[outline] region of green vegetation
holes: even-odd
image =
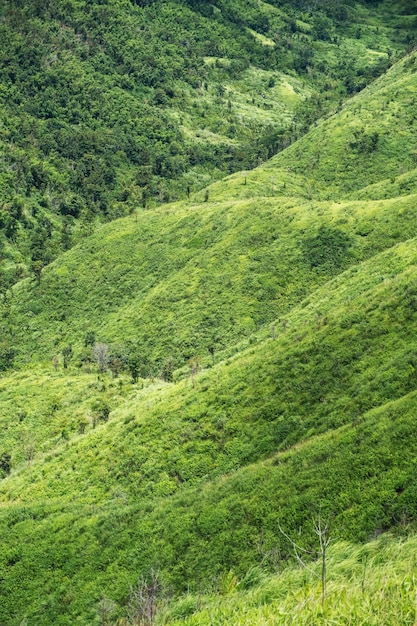
[[[0,304],[0,623],[10,625],[255,624],[381,624],[411,625],[416,621],[415,592],[417,412],[417,141],[417,52],[396,58],[410,42],[416,17],[402,3],[326,3],[326,9],[310,11],[305,2],[132,2],[112,0],[106,3],[17,3],[2,8],[3,55],[8,74],[2,87],[4,167],[0,172],[3,289]],[[327,559],[327,591],[322,604],[315,519],[331,520],[331,543]],[[297,567],[290,537],[308,551],[308,568]]]
[[[288,569],[275,577],[266,577],[261,570],[251,570],[246,578],[240,580],[229,575],[220,580],[217,596],[200,596],[190,594],[161,612],[157,623],[190,626],[215,626],[227,623],[249,626],[285,624],[304,625],[315,623],[326,625],[335,624],[356,624],[402,626],[413,624],[416,618],[415,593],[415,556],[416,542],[414,538],[403,541],[395,541],[386,536],[361,547],[339,542],[331,548],[328,563],[329,578],[327,599],[325,609],[321,609],[319,580],[320,572],[314,565],[311,573],[301,569]]]
[[[200,206],[182,204],[141,214],[136,221],[130,218],[107,225],[83,243],[43,270],[40,285],[36,280],[21,282],[3,305],[2,333],[5,351],[13,345],[15,362],[24,363],[32,360],[58,357],[68,344],[75,346],[73,364],[91,360],[91,347],[84,347],[84,336],[91,331],[98,340],[121,348],[127,358],[136,354],[141,376],[158,375],[167,359],[173,359],[175,367],[184,366],[198,353],[206,365],[211,361],[209,347],[219,356],[239,340],[250,336],[264,325],[286,315],[290,308],[318,286],[345,268],[411,237],[417,236],[415,195],[411,195],[387,201],[314,202],[285,198],[206,203]]]
[[[0,146],[2,157],[0,168],[0,292],[31,273],[39,277],[41,268],[90,233],[99,222],[130,214],[142,207],[186,196],[233,171],[249,169],[280,151],[306,131],[312,123],[379,75],[413,42],[415,16],[403,14],[402,7],[387,1],[377,8],[366,2],[351,8],[350,3],[328,2],[323,10],[311,13],[303,3],[217,2],[213,4],[175,0],[152,2],[36,2],[5,2],[0,8]]]

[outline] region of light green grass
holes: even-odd
[[[412,626],[417,618],[416,592],[417,588],[416,537],[403,540],[384,537],[359,547],[351,544],[338,542],[329,549],[327,564],[328,571],[327,588],[324,610],[321,603],[320,565],[312,565],[312,573],[302,568],[285,570],[274,577],[265,576],[261,583],[245,591],[246,579],[240,580],[228,595],[208,596],[189,595],[161,611],[157,623],[179,626],[220,626],[226,624],[233,626],[272,626],[277,624],[312,625],[310,624],[365,626]],[[262,579],[262,572],[255,572]]]

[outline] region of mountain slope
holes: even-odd
[[[38,625],[104,623],[100,601],[104,596],[115,602],[113,619],[127,620],[129,587],[156,567],[174,592],[207,589],[232,569],[240,579],[261,562],[271,569],[291,557],[291,547],[279,532],[279,524],[293,533],[302,526],[305,545],[314,545],[314,530],[308,527],[312,512],[330,516],[338,538],[360,542],[397,527],[415,529],[416,389],[417,260],[413,144],[409,121],[415,113],[410,97],[416,87],[415,52],[296,143],[252,172],[230,176],[194,198],[107,224],[32,278],[18,283],[2,302],[2,346],[0,482],[1,589],[0,621],[14,626],[26,619]],[[358,123],[370,138],[378,127],[369,111],[378,111],[384,139],[364,146],[363,159],[354,158],[359,146],[346,147]],[[106,341],[114,359],[101,363],[92,354]],[[379,103],[389,99],[403,104],[395,115],[384,112]],[[401,148],[409,156],[400,175]]]
[[[320,121],[314,129],[287,149],[247,175],[247,189],[242,187],[242,176],[236,174],[210,186],[210,195],[212,199],[222,198],[226,188],[231,188],[234,197],[270,195],[272,188],[278,194],[289,188],[294,189],[291,176],[296,175],[297,183],[302,185],[305,197],[317,200],[330,198],[342,200],[351,197],[365,197],[362,189],[372,185],[374,190],[373,198],[392,197],[408,191],[405,185],[398,190],[397,179],[416,169],[415,117],[417,56],[413,53],[398,63],[359,94],[344,104],[341,110],[328,119]],[[381,197],[377,193],[377,188],[381,188]]]
[[[198,204],[191,202],[174,204],[108,225],[39,274],[39,281],[23,281],[3,303],[3,355],[14,349],[17,363],[39,358],[53,360],[71,343],[80,360],[89,355],[82,345],[88,333],[123,350],[126,358],[135,355],[142,375],[159,374],[169,360],[171,369],[183,366],[198,354],[205,364],[212,360],[208,352],[219,353],[285,314],[318,286],[337,273],[401,241],[416,237],[414,167],[411,156],[417,149],[411,124],[417,106],[409,99],[417,85],[414,69],[417,57],[414,53],[349,102],[343,111],[325,121],[270,162],[245,175],[238,174],[210,187],[209,201]],[[353,132],[348,120],[363,129],[363,137],[373,137],[378,126],[385,129],[384,136],[370,152],[366,150],[360,159],[356,148],[345,149]],[[370,116],[371,110],[379,111],[379,103],[388,99],[398,104],[400,113]],[[364,175],[379,182],[352,193],[352,188],[365,181]],[[322,158],[315,168],[309,164],[317,145]],[[328,185],[325,192],[311,189],[311,174],[317,187]],[[319,200],[321,195],[330,198],[335,194],[339,201]],[[393,177],[387,183],[386,176],[390,171]],[[395,176],[401,166],[403,174]]]
[[[256,562],[255,540],[262,527],[271,538],[279,518],[292,528],[308,521],[314,502],[333,515],[337,534],[357,541],[393,526],[401,515],[412,520],[416,508],[413,496],[416,385],[413,343],[416,307],[411,289],[417,278],[416,246],[413,240],[381,254],[337,278],[311,298],[311,303],[293,312],[287,332],[259,344],[199,377],[194,387],[187,381],[131,397],[110,415],[110,421],[58,445],[49,456],[35,458],[2,482],[2,522],[10,528],[5,536],[5,554],[14,567],[5,569],[4,588],[6,600],[3,619],[22,604],[11,591],[26,572],[37,581],[30,611],[39,624],[48,624],[60,614],[70,620],[79,614],[87,624],[94,598],[105,592],[120,603],[126,591],[124,580],[156,563],[177,588],[189,584],[189,577],[206,584],[212,574],[233,567],[239,574]],[[39,611],[39,584],[47,595],[52,581],[49,562],[60,579],[65,570],[68,579],[61,592],[69,598],[62,614],[53,603]],[[81,591],[91,574],[91,566],[95,572],[90,591]],[[75,551],[84,554],[81,561],[70,556]],[[88,525],[88,535],[77,530]]]
[[[352,8],[348,3],[326,3],[322,10],[309,13],[302,2],[296,8],[292,3],[218,2],[213,4],[168,0],[138,3],[119,0],[105,2],[36,2],[4,2],[0,7],[2,48],[0,52],[0,146],[3,158],[0,168],[0,292],[48,263],[88,234],[98,223],[131,213],[137,206],[180,198],[231,172],[254,167],[304,133],[314,119],[366,85],[410,45],[414,35],[412,19],[401,15],[401,6],[387,2],[371,7],[365,1]]]
[[[279,329],[275,340],[267,339],[200,375],[195,387],[188,380],[130,395],[112,415],[118,418],[119,427],[112,423],[75,440],[70,447],[64,442],[60,454],[72,454],[75,458],[64,462],[60,456],[50,459],[59,475],[61,466],[71,467],[76,457],[84,459],[81,467],[86,483],[81,492],[87,497],[90,479],[96,490],[99,480],[93,481],[94,472],[101,473],[101,463],[92,457],[92,466],[86,466],[88,456],[78,449],[95,447],[103,452],[102,460],[106,463],[109,482],[103,481],[101,487],[105,493],[116,478],[128,489],[142,490],[136,484],[131,471],[124,477],[118,474],[119,445],[128,446],[127,457],[135,456],[140,439],[140,456],[145,455],[136,470],[140,476],[140,465],[147,462],[147,458],[154,445],[153,472],[164,471],[162,449],[170,456],[171,442],[176,440],[170,473],[178,474],[180,481],[220,474],[246,461],[251,462],[261,456],[302,439],[308,434],[319,433],[358,419],[364,412],[410,393],[415,385],[412,339],[415,314],[415,240],[410,240],[346,272],[319,290],[289,315],[286,330]],[[188,459],[191,475],[186,476],[175,463],[176,454]],[[50,498],[61,488],[68,490],[69,483],[57,483],[41,491]],[[58,376],[49,374],[44,379],[45,397],[48,383],[53,388]],[[94,385],[89,374],[85,380],[97,395],[101,385]],[[30,482],[25,498],[35,499],[33,488]],[[75,472],[72,477],[75,489],[82,478]],[[180,454],[182,444],[187,450],[189,439],[192,443],[189,452]],[[188,436],[183,440],[183,429],[188,422]],[[19,480],[16,475],[11,488],[16,489]],[[201,438],[202,449],[192,449]],[[113,386],[116,397],[118,386],[116,382]],[[195,475],[192,469],[195,456]],[[223,414],[224,423],[218,422]],[[174,480],[172,488],[178,487]],[[204,442],[208,438],[206,451]]]
[[[416,234],[415,195],[410,195],[393,200],[343,203],[313,203],[290,199],[233,202],[197,207],[182,205],[140,216],[137,221],[128,220],[107,226],[86,242],[64,256],[45,272],[39,285],[33,282],[22,283],[3,307],[3,340],[14,346],[20,360],[54,358],[69,343],[74,344],[75,356],[85,353],[82,343],[88,332],[94,332],[97,340],[126,346],[126,350],[138,354],[143,374],[159,373],[165,359],[171,359],[176,368],[198,353],[205,362],[210,360],[208,350],[212,345],[217,352],[250,335],[263,325],[285,315],[288,310],[319,285],[342,269]],[[231,292],[225,291],[224,285],[231,286]]]

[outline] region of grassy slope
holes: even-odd
[[[112,0],[102,7],[87,2],[65,3],[10,2],[1,7],[0,100],[0,146],[3,158],[0,168],[0,292],[30,273],[32,260],[46,264],[80,240],[101,221],[128,214],[145,197],[160,201],[185,196],[187,187],[196,190],[234,170],[252,167],[289,142],[301,106],[306,116],[296,132],[304,132],[312,120],[346,97],[347,82],[353,94],[387,66],[389,53],[401,54],[413,37],[412,16],[407,21],[396,4],[383,2],[376,12],[363,4],[350,8],[343,20],[331,15],[327,34],[319,37],[314,27],[315,16],[286,5],[279,9],[268,3],[240,2],[203,6],[171,0],[139,6],[127,0]],[[270,139],[276,134],[285,136],[284,144]]]
[[[197,354],[207,363],[209,346],[221,351],[279,317],[283,317],[291,307],[339,271],[416,234],[414,168],[412,157],[417,148],[412,123],[417,104],[412,104],[416,83],[415,64],[417,57],[413,54],[346,105],[343,111],[329,119],[269,163],[247,174],[237,174],[210,187],[210,201],[202,203],[179,203],[110,224],[45,269],[40,286],[28,280],[15,288],[15,296],[3,306],[3,338],[17,348],[20,363],[32,358],[51,359],[68,343],[75,343],[80,353],[85,333],[95,330],[97,339],[113,343],[137,342],[148,371],[158,372],[164,359],[172,358],[178,367]],[[351,145],[354,128],[361,128],[366,138],[386,128],[374,150],[359,153]],[[399,109],[397,115],[381,109],[388,99]],[[365,173],[374,184],[360,191]],[[316,147],[320,145],[320,161],[314,165]],[[337,195],[339,202],[320,199]],[[321,244],[328,250],[319,253]]]
[[[76,436],[12,474],[2,485],[3,521],[8,527],[4,560],[14,565],[6,570],[3,585],[5,595],[4,616],[15,610],[20,617],[30,597],[30,612],[40,625],[58,618],[52,584],[55,576],[62,581],[60,594],[67,599],[59,623],[69,623],[80,613],[88,623],[100,594],[105,593],[121,603],[131,574],[157,564],[177,589],[189,584],[190,578],[203,584],[232,565],[240,576],[260,558],[255,545],[266,532],[266,547],[277,545],[277,519],[292,529],[306,523],[317,504],[333,515],[337,535],[358,540],[394,526],[400,519],[413,520],[415,513],[414,487],[415,395],[414,353],[410,345],[415,332],[415,294],[410,288],[417,278],[415,244],[414,240],[378,256],[342,275],[311,297],[311,304],[293,311],[288,330],[274,341],[269,339],[200,376],[194,389],[188,381],[135,394],[111,414],[110,422]],[[12,591],[28,571],[35,582],[30,594],[19,600]],[[52,597],[41,605],[38,584]],[[272,454],[270,460],[252,463]],[[85,551],[81,560],[72,557]]]
[[[249,242],[260,279],[291,276],[297,291],[285,296],[285,327],[276,323],[276,340],[270,338],[268,328],[261,329],[256,342],[201,374],[193,387],[190,380],[139,389],[126,381],[96,381],[90,373],[41,369],[43,400],[21,373],[2,380],[7,412],[1,420],[6,451],[13,450],[15,471],[1,483],[2,563],[2,602],[0,620],[18,625],[26,613],[36,624],[94,623],[98,599],[105,593],[121,605],[137,574],[157,564],[175,589],[209,584],[213,577],[234,568],[239,577],[277,546],[284,557],[290,551],[277,532],[278,518],[289,529],[305,526],[317,505],[333,516],[337,535],[358,541],[415,518],[415,455],[416,365],[413,344],[415,334],[417,269],[414,196],[380,200],[344,200],[340,204],[307,199],[271,198],[202,204],[199,213],[191,205],[179,205],[106,227],[45,272],[40,285],[19,284],[3,324],[28,359],[43,331],[44,355],[53,356],[52,341],[81,341],[97,310],[102,313],[100,332],[110,329],[117,302],[134,288],[114,292],[116,260],[127,254],[130,262],[145,257],[142,248],[158,222],[163,230],[150,265],[131,276],[131,283],[154,281],[157,290],[174,295],[178,271],[184,266],[183,285],[189,286],[198,274],[190,271],[197,260],[221,288],[230,276],[240,324],[253,296],[253,307],[259,306],[257,291],[238,289]],[[339,118],[342,133],[345,110],[288,150],[288,163],[299,153],[313,153],[317,136],[327,138]],[[391,71],[393,90],[408,94],[415,82],[412,58]],[[102,397],[113,408],[109,421],[93,428],[86,418]],[[60,302],[75,324],[63,340],[51,315]],[[183,334],[197,320],[200,304],[191,292],[181,306],[191,318],[175,331]],[[229,319],[220,317],[216,330],[224,335],[224,346],[247,335],[249,330],[230,332]],[[350,194],[355,176],[338,175],[336,162],[334,188]],[[217,217],[222,236],[209,247],[202,234]],[[128,315],[108,337],[123,341],[130,335]],[[284,154],[252,176],[278,175]],[[376,88],[358,96],[365,111],[380,97]],[[37,308],[26,329],[21,326],[22,315],[35,303]],[[107,274],[109,291],[94,290],[94,281]],[[323,181],[330,167],[317,165],[317,180]],[[282,310],[261,316],[258,325],[273,320]],[[30,397],[28,415],[13,414],[17,403],[24,410]],[[369,159],[370,172],[380,151],[380,144]],[[147,298],[128,307],[146,310]],[[398,162],[399,145],[392,153],[391,167]],[[287,264],[279,274],[280,261],[287,250]],[[251,186],[240,178],[240,187],[245,194]],[[171,305],[167,296],[153,306]],[[206,344],[192,341],[193,351]],[[388,78],[380,84],[382,92],[388,88]],[[187,241],[177,242],[186,228]],[[306,542],[312,542],[312,533],[306,530]],[[332,254],[322,256],[330,242]],[[80,293],[92,295],[84,304]],[[335,155],[340,143],[335,135]],[[356,160],[357,173],[364,166]],[[197,252],[204,247],[207,258]]]
[[[362,423],[320,437],[264,463],[252,466],[201,487],[184,489],[176,496],[131,502],[122,488],[109,494],[103,506],[75,501],[67,503],[52,500],[30,505],[19,504],[7,507],[2,514],[5,539],[3,548],[2,617],[9,624],[19,623],[25,613],[37,624],[72,624],[77,617],[84,624],[92,622],[98,600],[104,594],[122,605],[128,591],[128,584],[152,565],[162,569],[166,582],[176,589],[207,587],[215,577],[232,568],[242,578],[250,567],[264,561],[265,565],[277,564],[272,555],[279,553],[279,562],[290,551],[278,533],[278,519],[287,529],[302,528],[305,545],[314,545],[310,525],[311,514],[321,505],[323,511],[334,513],[333,529],[337,536],[361,541],[402,521],[406,523],[415,517],[414,476],[415,399],[414,395],[364,416]],[[65,484],[72,472],[71,467],[61,465],[60,482]],[[104,457],[100,480],[106,479],[107,469]],[[100,453],[97,448],[90,447],[90,455]]]
[[[408,394],[414,389],[414,356],[410,346],[415,320],[415,239],[349,270],[319,290],[288,316],[288,329],[273,340],[267,339],[200,375],[195,388],[188,379],[174,385],[150,387],[140,392],[122,380],[107,385],[94,383],[90,375],[64,376],[70,401],[66,400],[63,385],[60,399],[56,397],[57,374],[45,374],[42,384],[45,415],[64,409],[90,388],[91,402],[98,396],[114,400],[110,424],[93,429],[87,427],[87,433],[59,446],[48,462],[32,466],[28,484],[26,472],[19,472],[2,484],[3,499],[33,500],[37,497],[31,481],[35,478],[40,498],[69,494],[82,483],[83,499],[103,501],[116,482],[134,496],[176,491],[183,481],[194,483],[202,478],[219,475],[311,436],[359,419],[366,411]],[[24,392],[34,395],[27,380],[17,376],[9,380],[9,398],[24,401]],[[88,459],[87,450],[97,448],[106,467],[105,479],[93,478],[103,467],[94,456]],[[63,466],[75,468],[77,458],[83,458],[82,464],[63,481],[57,480]],[[119,464],[124,457],[132,461],[132,467],[124,476]],[[33,410],[41,426],[44,419],[34,401]],[[77,433],[78,423],[74,418],[69,432]],[[79,412],[85,415],[89,407],[81,404]],[[49,408],[46,397],[55,402],[55,408]],[[49,427],[60,429],[55,419]],[[141,484],[143,474],[149,479]],[[11,412],[4,420],[9,423]]]
[[[201,206],[181,206],[140,215],[137,221],[128,220],[107,226],[79,247],[68,253],[44,272],[40,287],[28,282],[17,287],[3,319],[3,328],[9,332],[23,362],[31,358],[52,358],[68,342],[78,342],[78,352],[86,331],[94,330],[98,339],[118,344],[134,339],[140,346],[143,359],[149,358],[153,364],[171,356],[179,366],[198,352],[207,361],[210,344],[221,350],[284,314],[314,288],[342,269],[417,233],[415,229],[415,197],[411,195],[391,201],[332,203],[313,203],[290,199],[233,202]],[[332,250],[316,266],[313,246],[323,224],[331,234],[345,233],[346,242],[332,242],[339,258],[331,259]],[[224,284],[232,286],[231,293],[224,291]]]

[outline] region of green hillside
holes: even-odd
[[[82,434],[58,435],[47,431],[52,414],[24,416],[20,433],[42,431],[45,451],[38,450],[33,436],[33,455],[2,482],[1,495],[5,542],[3,580],[3,616],[28,614],[37,624],[70,623],[79,615],[88,624],[103,593],[123,606],[128,581],[154,565],[162,569],[168,584],[177,589],[210,584],[212,578],[233,568],[239,577],[260,560],[256,545],[262,535],[268,547],[278,546],[284,559],[288,549],[279,537],[278,521],[292,529],[307,525],[317,507],[332,518],[335,535],[358,541],[396,526],[401,519],[411,524],[415,515],[415,358],[412,346],[415,296],[410,291],[416,271],[416,243],[411,240],[338,277],[315,295],[308,305],[294,311],[285,334],[266,340],[199,376],[193,388],[191,381],[131,392],[123,403],[113,384],[101,390],[102,398],[111,394],[118,403],[106,422],[86,425]],[[76,394],[85,393],[77,376],[62,379],[61,398],[53,413],[61,416]],[[56,391],[52,375],[41,380],[44,402]],[[7,386],[22,399],[17,380],[10,379]],[[17,590],[23,579],[28,590],[23,598]],[[16,426],[17,419],[9,417],[4,426]],[[58,596],[55,587],[55,576],[62,582]],[[312,542],[311,531],[304,540]]]
[[[417,61],[415,54],[411,54],[393,67],[359,94],[344,104],[339,112],[317,123],[312,131],[261,167],[247,174],[247,186],[242,187],[242,175],[236,174],[210,186],[210,198],[221,199],[227,188],[231,188],[233,197],[248,197],[270,195],[272,191],[277,195],[287,191],[314,200],[357,198],[364,199],[377,199],[404,195],[415,190],[416,149],[415,128],[416,81]]]
[[[329,2],[311,12],[305,3],[244,1],[206,3],[181,0],[85,2],[3,2],[0,6],[0,153],[0,289],[3,294],[12,284],[36,272],[90,233],[99,223],[130,214],[139,207],[181,198],[232,172],[252,168],[303,135],[315,119],[332,110],[383,72],[414,40],[414,17],[401,3],[383,2],[375,12],[374,3],[363,2],[353,7],[347,2]]]
[[[7,93],[8,124],[34,123],[29,145],[10,138],[8,125],[2,136],[22,159],[39,159],[42,171],[54,162],[54,184],[24,188],[27,170],[11,167],[0,181],[7,220],[12,215],[10,193],[17,193],[14,236],[4,230],[3,267],[7,273],[18,262],[22,270],[4,290],[0,304],[0,624],[8,626],[182,624],[415,624],[415,591],[417,355],[417,144],[417,52],[393,60],[411,41],[417,10],[408,3],[320,4],[280,2],[111,2],[13,3],[1,8],[7,41],[1,53],[14,72],[14,104]],[[66,131],[64,144],[84,151],[81,136],[95,148],[68,158],[55,146],[45,155],[37,131],[59,122]],[[322,606],[315,520],[331,521],[327,595]],[[184,169],[175,174],[142,161],[145,150],[178,150],[170,158],[184,158]],[[194,167],[186,150],[233,144],[233,167],[224,152]],[[10,66],[18,38],[27,55],[29,36],[33,42],[31,62]],[[297,567],[289,536],[307,550],[308,568]],[[69,179],[88,153],[94,176]],[[139,108],[121,133],[119,103]],[[125,149],[128,138],[143,148],[139,162],[131,161]],[[37,82],[47,74],[50,90],[68,85],[60,102]],[[81,208],[77,216],[59,209],[63,197]],[[224,106],[239,128],[227,135]],[[94,178],[99,163],[104,177],[113,168],[114,182]],[[262,108],[256,100],[261,83],[269,90]],[[135,185],[134,195],[119,197],[120,185]],[[62,244],[63,225],[71,223],[71,241]],[[158,611],[151,618],[143,613],[146,602]],[[178,199],[166,204],[165,184]],[[74,76],[86,85],[74,92]]]
[[[417,147],[412,125],[416,105],[412,106],[417,55],[409,56],[345,106],[344,110],[327,120],[267,164],[244,175],[237,174],[209,187],[209,201],[197,204],[195,200],[166,206],[109,224],[44,270],[37,280],[22,281],[3,303],[3,356],[13,351],[16,363],[57,358],[68,344],[73,346],[74,358],[85,360],[92,353],[83,346],[87,335],[93,333],[96,340],[115,346],[125,359],[136,358],[141,376],[158,375],[168,362],[171,370],[184,365],[198,355],[204,365],[212,361],[209,351],[222,354],[236,343],[285,315],[292,307],[335,274],[401,241],[417,236],[413,154]],[[362,127],[363,137],[374,137],[377,128],[385,128],[384,136],[371,151],[359,152],[348,143],[356,131],[346,122],[351,118],[353,127]],[[398,115],[384,114],[378,105],[397,93]],[[319,145],[321,157],[315,171],[309,164]],[[354,192],[365,175],[374,183]],[[360,111],[363,118],[353,117],[352,111]],[[313,174],[315,189],[310,188]]]

